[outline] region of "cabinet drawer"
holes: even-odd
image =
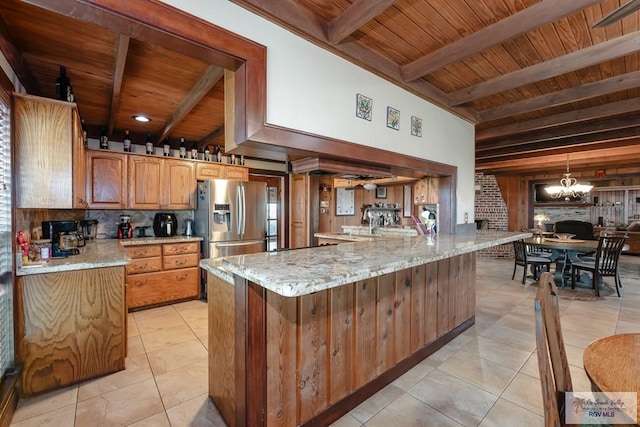
[[[199,287],[200,269],[196,267],[181,270],[164,272],[146,273],[127,276],[127,304],[128,308],[135,308],[186,299],[196,299],[199,295]]]
[[[150,257],[148,258],[144,258],[132,259],[126,267],[127,274],[132,274],[145,273],[159,271],[162,269],[162,257]]]
[[[161,256],[162,252],[162,245],[144,245],[142,246],[130,246],[125,248],[130,258],[136,258],[157,257]]]
[[[163,257],[163,270],[170,270],[183,268],[190,267],[197,267],[199,260],[199,253],[192,253],[194,254],[176,255],[167,255]]]
[[[199,253],[199,242],[188,242],[186,243],[165,244],[163,247],[163,255],[174,255],[192,253]]]

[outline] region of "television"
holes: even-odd
[[[534,203],[561,203],[566,201],[565,198],[554,198],[545,191],[545,188],[550,185],[555,185],[557,184],[542,183],[540,184],[534,184]],[[575,197],[570,197],[568,201],[571,202],[581,202],[585,198]]]

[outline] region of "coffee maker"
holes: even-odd
[[[42,221],[42,229],[43,239],[51,239],[52,245],[51,257],[66,257],[72,255],[77,255],[79,251],[78,247],[79,243],[78,238],[78,225],[77,221]]]
[[[132,238],[133,234],[133,228],[130,223],[130,215],[120,215],[120,222],[118,226],[117,235],[118,239],[127,239]]]

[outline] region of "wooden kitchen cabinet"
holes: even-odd
[[[196,191],[195,166],[193,161],[168,159],[164,159],[164,168],[163,207],[167,209],[195,209],[195,195]]]
[[[200,242],[183,242],[179,243],[132,246],[126,247],[128,254],[132,260],[127,267],[127,309],[135,309],[189,299],[195,299],[199,298],[200,278],[200,269],[198,265],[200,258]]]
[[[435,204],[439,202],[439,197],[438,178],[423,178],[422,180],[418,181],[414,184],[414,189],[413,193],[414,199],[414,205],[427,204]]]
[[[232,166],[224,165],[224,178],[232,180],[236,180],[247,181],[249,180],[248,174],[248,170],[246,167],[238,166]]]
[[[22,94],[13,94],[13,134],[15,158],[16,198],[16,208],[47,208],[58,209],[87,208],[84,180],[84,143],[79,115],[76,104],[62,101]]]
[[[126,338],[125,281],[125,269],[121,266],[21,276],[16,278],[16,362],[23,367],[20,373],[20,392],[25,396],[70,385],[92,378],[122,370],[125,366]]]
[[[86,188],[89,208],[98,209],[125,209],[127,202],[126,196],[127,180],[127,155],[119,153],[102,150],[87,150],[86,161]]]
[[[198,162],[196,165],[196,180],[203,181],[209,179],[219,179],[224,178],[224,165],[219,163],[202,162]]]
[[[130,155],[128,158],[128,176],[129,180],[128,197],[128,208],[133,209],[158,209],[162,208],[162,192],[164,176],[164,159],[151,156],[142,156]]]

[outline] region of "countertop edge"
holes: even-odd
[[[413,267],[508,243],[531,236],[530,232],[484,232],[473,235],[449,235],[421,236],[371,241],[351,242],[333,246],[328,246],[276,253],[276,252],[222,258],[221,265],[232,274],[236,274],[284,297],[296,297]],[[384,251],[381,262],[373,256],[366,257],[367,251],[373,250]],[[333,260],[331,266],[324,268],[321,260]],[[207,260],[202,260],[200,266],[208,270],[215,265],[207,266]],[[317,263],[312,262],[314,257],[318,259]],[[283,271],[291,271],[290,276]]]
[[[173,236],[171,237],[154,237],[123,239],[99,239],[88,241],[85,246],[80,248],[80,253],[66,258],[52,258],[45,264],[41,266],[25,267],[17,267],[15,273],[17,277],[40,274],[80,270],[121,266],[125,266],[131,261],[125,248],[131,246],[172,243],[177,243],[200,242],[204,238],[197,236],[188,237],[186,236]]]

